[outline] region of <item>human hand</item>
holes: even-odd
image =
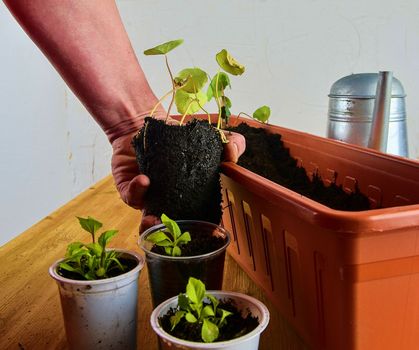
[[[112,142],[113,151],[112,162],[112,172],[118,192],[119,192],[122,200],[128,205],[136,209],[143,209],[144,203],[144,196],[150,184],[150,180],[146,175],[138,173],[139,171],[134,149],[131,144],[134,133],[121,136]],[[225,132],[227,139],[230,141],[224,145],[224,160],[236,162],[245,149],[245,140],[243,136],[239,134],[231,132]],[[160,222],[158,217],[148,215],[144,211],[143,213],[140,232]]]

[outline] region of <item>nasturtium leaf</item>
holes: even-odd
[[[223,106],[225,106],[229,108],[233,107],[232,106],[231,100],[226,96],[222,96],[222,98],[221,98]]]
[[[104,250],[106,246],[112,238],[114,236],[119,232],[116,230],[109,230],[104,232],[100,235],[100,236],[98,240],[99,244],[101,245]]]
[[[219,330],[217,325],[212,322],[208,319],[204,319],[201,331],[201,336],[205,343],[210,343],[214,341],[218,338],[219,334]]]
[[[240,75],[244,73],[245,69],[245,67],[235,60],[227,51],[227,50],[224,49],[217,53],[216,58],[217,62],[222,69],[227,72],[233,75]]]
[[[145,55],[164,55],[183,43],[183,39],[179,39],[177,40],[169,41],[146,50],[144,52]]]
[[[205,94],[201,91],[195,94],[188,93],[182,90],[177,90],[175,96],[175,102],[178,112],[183,115],[184,113],[192,114],[200,110],[200,105],[203,106],[207,103],[207,98]],[[198,99],[199,103],[195,100]]]
[[[174,240],[175,240],[181,235],[181,231],[178,225],[175,221],[170,219],[168,216],[163,213],[161,216],[161,220],[168,230],[172,235]]]
[[[103,226],[103,224],[95,219],[89,216],[88,218],[77,217],[82,228],[93,235],[95,234],[95,232]]]
[[[259,108],[253,113],[253,118],[258,120],[264,123],[267,122],[270,116],[271,112],[270,108],[267,106],[263,106]]]
[[[196,93],[202,89],[208,81],[208,77],[206,72],[199,68],[195,67],[196,68],[188,68],[184,69],[176,75],[175,81],[187,81],[180,89],[181,89],[189,93]]]
[[[192,303],[199,304],[201,303],[205,296],[206,291],[204,283],[198,279],[194,278],[195,277],[190,277],[187,284],[186,289],[186,293],[189,299]]]

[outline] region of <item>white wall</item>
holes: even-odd
[[[328,91],[335,80],[352,73],[391,70],[402,83],[406,91],[409,145],[411,158],[419,158],[419,64],[419,20],[419,3],[415,0],[355,0],[351,1],[321,0],[195,0],[119,0],[118,5],[137,54],[153,88],[159,96],[170,88],[162,59],[142,56],[143,50],[167,40],[182,38],[186,41],[169,56],[175,71],[195,64],[213,74],[217,68],[213,55],[225,47],[247,68],[245,75],[232,79],[233,112],[251,112],[260,105],[268,104],[273,112],[272,123],[325,136],[327,121]],[[5,242],[62,204],[109,172],[110,149],[104,136],[43,57],[11,18],[4,6],[0,3],[0,115],[2,135],[0,139],[1,164],[0,181],[1,191],[0,244]]]

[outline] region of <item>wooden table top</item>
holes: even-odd
[[[0,349],[27,349],[67,349],[63,318],[61,312],[58,288],[55,281],[48,275],[48,268],[56,260],[63,257],[67,244],[77,240],[89,242],[88,234],[81,229],[76,216],[91,216],[104,223],[104,229],[118,229],[119,233],[111,242],[110,246],[136,250],[143,254],[137,245],[138,231],[141,216],[140,212],[129,207],[122,202],[114,186],[112,177],[108,176],[53,213],[42,220],[10,242],[0,248]],[[260,349],[305,349],[303,343],[260,291],[231,257],[227,253],[223,289],[241,292],[254,296],[266,304],[271,314],[270,324],[261,337]],[[152,350],[157,348],[157,338],[151,328],[149,319],[152,309],[146,267],[140,272],[138,314],[138,349]]]

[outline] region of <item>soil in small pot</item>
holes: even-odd
[[[146,117],[144,126],[134,138],[133,142],[140,171],[150,178],[150,186],[145,196],[144,203],[144,210],[147,215],[153,215],[159,217],[164,213],[173,220],[185,220],[189,219],[206,221],[219,224],[222,216],[221,201],[220,165],[223,149],[220,133],[205,120],[193,120],[182,126],[176,125],[167,125],[164,121]]]
[[[154,246],[151,251],[162,256],[161,259],[151,256],[147,256],[147,265],[153,304],[155,307],[167,299],[177,295],[185,290],[189,277],[195,277],[203,281],[208,289],[217,290],[222,289],[225,255],[225,250],[210,256],[194,259],[189,258],[207,254],[217,251],[225,245],[225,239],[220,237],[212,236],[208,231],[200,231],[188,230],[191,236],[191,240],[188,244],[181,246],[182,256],[175,259],[165,259],[167,256],[162,247]],[[185,259],[180,258],[185,257]]]
[[[224,309],[233,313],[233,314],[227,317],[227,322],[224,326],[220,328],[220,336],[214,341],[217,342],[231,340],[242,336],[254,330],[259,324],[258,318],[254,316],[246,310],[247,314],[245,317],[236,307],[233,300],[228,299],[226,300],[220,300],[220,303],[218,307]],[[177,309],[171,308],[166,314],[159,318],[159,321],[163,329],[168,333],[177,338],[190,341],[199,342],[203,342],[201,335],[201,325],[197,323],[189,323],[184,319],[177,324],[175,328],[171,331],[170,317],[174,315]]]
[[[369,199],[357,189],[355,192],[349,194],[344,191],[341,186],[334,184],[326,187],[319,176],[314,176],[312,180],[308,177],[304,168],[297,166],[297,160],[290,155],[289,149],[285,147],[281,139],[281,135],[267,132],[265,129],[252,127],[245,123],[242,123],[237,126],[228,128],[228,130],[234,131],[243,135],[246,140],[246,149],[243,155],[239,158],[238,165],[243,167],[274,182],[290,189],[300,194],[334,209],[349,211],[358,211],[370,209]]]
[[[117,259],[121,262],[120,263],[125,267],[125,269],[122,273],[118,268],[115,268],[108,270],[108,274],[106,278],[101,278],[103,279],[115,277],[128,272],[135,268],[138,264],[138,261],[135,259],[125,258],[121,257]],[[57,273],[62,277],[74,280],[87,280],[84,278],[79,274],[62,269],[58,267],[57,269]]]

